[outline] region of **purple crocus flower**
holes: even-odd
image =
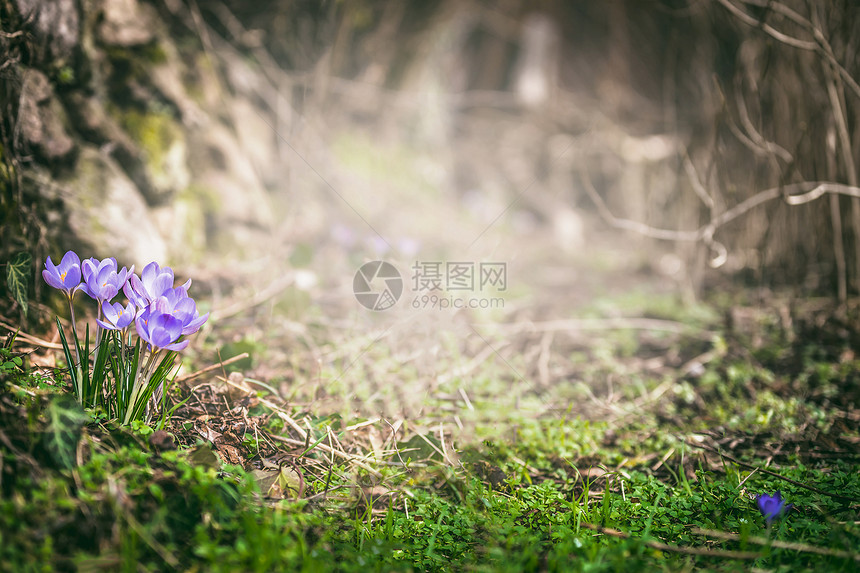
[[[125,307],[119,302],[112,304],[106,301],[102,303],[102,315],[105,320],[97,319],[97,322],[102,328],[110,330],[122,330],[129,326],[135,318],[135,306],[131,302]]]
[[[111,301],[125,285],[130,273],[133,274],[134,267],[129,271],[124,267],[118,272],[116,259],[111,257],[100,261],[93,258],[83,261],[81,267],[84,283],[81,289],[92,298],[100,302]]]
[[[136,329],[139,336],[153,347],[153,351],[161,348],[174,351],[181,351],[189,344],[188,340],[177,342],[182,333],[183,326],[181,320],[169,313],[159,312],[154,305],[139,314],[135,320]]]
[[[342,224],[338,223],[331,228],[331,236],[338,245],[347,249],[351,249],[356,243],[356,237],[354,231],[350,228]]]
[[[200,316],[196,306],[196,302],[187,294],[187,287],[184,285],[173,289],[169,289],[150,306],[161,312],[171,314],[180,320],[183,326],[182,331],[182,335],[188,335],[198,331],[201,326],[205,323],[210,313]]]
[[[772,521],[781,517],[788,513],[793,506],[792,504],[786,504],[780,491],[776,491],[775,495],[761,494],[756,497],[757,504],[760,511],[765,518],[768,525],[772,524]]]
[[[391,248],[390,244],[382,237],[378,235],[369,238],[369,243],[372,250],[377,256],[385,255]]]
[[[169,289],[173,289],[174,279],[173,270],[169,267],[161,267],[155,262],[151,262],[144,267],[140,277],[136,275],[131,275],[123,290],[129,300],[140,308],[144,308],[160,297]],[[182,287],[187,291],[191,284],[190,279]]]
[[[49,256],[45,263],[46,269],[42,271],[42,276],[49,286],[63,291],[69,298],[73,295],[75,290],[80,286],[81,280],[81,265],[80,260],[77,254],[70,250],[63,257],[59,265],[55,265]]]

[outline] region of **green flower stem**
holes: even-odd
[[[79,340],[76,326],[76,322],[73,304],[73,294],[69,294],[67,298],[70,308],[70,319],[72,324],[73,332],[74,337],[76,342],[75,347],[75,355],[77,363],[77,368],[81,368],[81,361],[80,356],[78,350],[78,346],[77,341]],[[73,364],[68,366],[72,368]]]
[[[97,333],[95,345],[95,351],[97,352],[101,344],[104,330],[102,326],[97,322]],[[97,319],[101,321],[104,317],[101,304],[97,304]]]
[[[135,411],[137,410],[137,403],[141,395],[148,385],[152,375],[152,369],[157,353],[156,349],[150,347],[149,354],[146,360],[146,364],[141,368],[142,359],[138,361],[138,367],[133,380],[133,388],[129,403],[124,419],[124,424],[129,424]]]

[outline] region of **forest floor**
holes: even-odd
[[[0,478],[0,569],[11,571],[83,570],[152,571],[432,571],[855,570],[860,560],[860,355],[860,308],[727,285],[706,291],[703,301],[682,303],[676,287],[635,256],[593,249],[572,268],[550,250],[537,248],[523,257],[532,267],[511,263],[504,309],[453,311],[430,306],[373,313],[361,308],[336,275],[363,259],[339,261],[321,249],[308,255],[299,246],[290,253],[291,273],[258,279],[256,290],[222,290],[217,276],[195,282],[198,300],[213,297],[220,309],[184,360],[198,368],[183,371],[169,396],[178,406],[167,421],[123,428],[75,405],[60,370],[39,367],[50,353],[19,342],[0,351]],[[756,496],[780,493],[792,508],[769,522],[758,508]],[[423,305],[420,293],[403,293],[406,301]]]

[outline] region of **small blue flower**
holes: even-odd
[[[765,518],[768,525],[774,520],[782,517],[789,512],[793,505],[785,502],[780,491],[776,491],[775,495],[761,494],[756,497],[757,504],[760,511]]]
[[[42,271],[42,275],[45,281],[52,287],[63,291],[70,299],[81,283],[81,264],[78,255],[72,251],[68,251],[63,257],[59,265],[55,265],[49,255],[45,263],[45,270]]]
[[[133,302],[139,308],[145,308],[158,298],[164,294],[166,290],[173,288],[174,280],[174,271],[169,267],[161,267],[154,261],[145,266],[139,277],[133,273],[129,274],[128,281],[123,287],[123,291],[128,299]],[[187,290],[191,283],[190,279],[181,288]]]
[[[182,334],[183,324],[181,320],[169,313],[161,312],[153,305],[139,313],[135,320],[136,330],[139,336],[151,345],[153,353],[158,349],[163,349],[180,352],[189,344],[188,340],[177,342]]]
[[[125,267],[118,271],[117,260],[111,257],[100,261],[94,258],[84,260],[81,265],[81,270],[84,282],[81,288],[87,295],[101,303],[110,302],[125,285],[129,275],[134,273],[134,265],[129,272]]]
[[[134,304],[130,302],[125,307],[119,302],[112,304],[106,301],[102,303],[102,314],[104,320],[97,319],[97,323],[103,328],[109,330],[123,330],[132,323],[135,317],[135,308]]]

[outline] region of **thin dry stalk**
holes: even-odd
[[[365,463],[355,456],[322,443],[318,443],[316,448],[353,463],[377,477],[381,477],[381,473]],[[276,435],[270,435],[271,439],[279,442],[301,447],[305,447],[306,442]]]
[[[223,367],[249,357],[248,352],[243,352],[243,353],[207,367],[192,373],[180,377],[176,379],[176,382],[186,382],[194,379],[202,375],[215,370],[222,369]]]

